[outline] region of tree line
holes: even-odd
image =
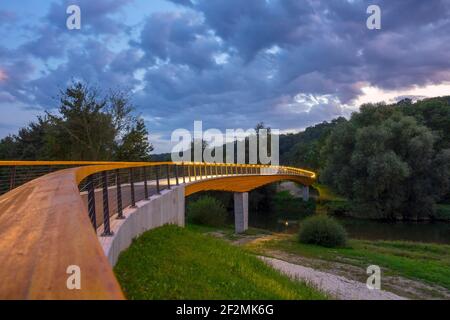
[[[400,219],[413,220],[430,218],[434,216],[436,203],[450,200],[450,97],[427,98],[413,103],[410,99],[405,99],[395,104],[365,104],[347,120],[341,118],[309,128],[296,136],[280,138],[280,141],[296,138],[296,143],[280,157],[288,163],[313,169],[319,172],[320,181],[330,186],[336,191],[350,200],[354,209],[366,217],[396,220]]]
[[[148,161],[153,148],[148,139],[148,133],[143,119],[134,114],[135,109],[131,103],[128,92],[118,90],[103,94],[96,88],[81,82],[74,82],[58,94],[58,106],[56,112],[47,110],[44,115],[38,117],[26,127],[20,129],[17,134],[10,135],[0,140],[0,159],[23,160],[48,160],[125,161]]]

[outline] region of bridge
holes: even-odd
[[[303,185],[303,198],[308,199],[310,186],[317,178],[314,172],[291,167],[243,164],[150,162],[16,161],[0,161],[0,287],[0,299],[124,299],[123,294],[112,270],[120,253],[130,245],[133,238],[150,229],[170,223],[185,226],[185,197],[198,192],[212,190],[234,192],[235,232],[244,232],[248,227],[248,192],[261,186],[279,181],[290,180]],[[71,288],[67,284],[73,266],[79,267],[81,288]]]

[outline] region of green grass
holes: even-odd
[[[231,245],[223,240],[202,234],[207,228],[201,227],[180,228],[175,226],[166,226],[146,232],[134,241],[126,251],[122,252],[114,269],[116,275],[127,298],[132,299],[325,299],[325,295],[305,283],[293,281],[269,267],[253,255],[238,247]]]
[[[440,285],[450,290],[450,245],[417,243],[394,241],[378,241],[350,240],[348,247],[342,248],[326,248],[318,246],[302,244],[297,242],[294,236],[290,238],[257,243],[258,245],[251,245],[247,247],[255,252],[261,252],[265,249],[274,249],[283,251],[310,258],[316,258],[331,261],[342,261],[365,268],[370,265],[374,264],[386,269],[387,274],[400,275],[408,278],[421,280],[427,282]]]

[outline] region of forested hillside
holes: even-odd
[[[360,111],[354,113],[349,120],[339,119],[308,128],[302,133],[280,137],[280,157],[283,162],[317,170],[320,175],[320,180],[351,201],[353,208],[368,217],[390,219],[426,219],[434,216],[436,202],[448,201],[450,186],[450,97],[428,98],[413,104],[408,98],[395,104],[368,104],[361,106]]]

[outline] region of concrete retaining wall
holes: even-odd
[[[133,238],[137,237],[146,231],[168,224],[176,224],[180,226],[185,226],[185,199],[184,186],[175,186],[170,190],[163,190],[160,195],[154,195],[148,200],[143,200],[136,203],[137,208],[125,208],[124,213],[125,219],[119,220],[114,215],[111,219],[111,229],[115,234],[110,237],[100,237],[104,227],[100,227],[97,231],[101,245],[111,265],[114,266],[118,259],[119,253],[128,248],[131,243]]]

